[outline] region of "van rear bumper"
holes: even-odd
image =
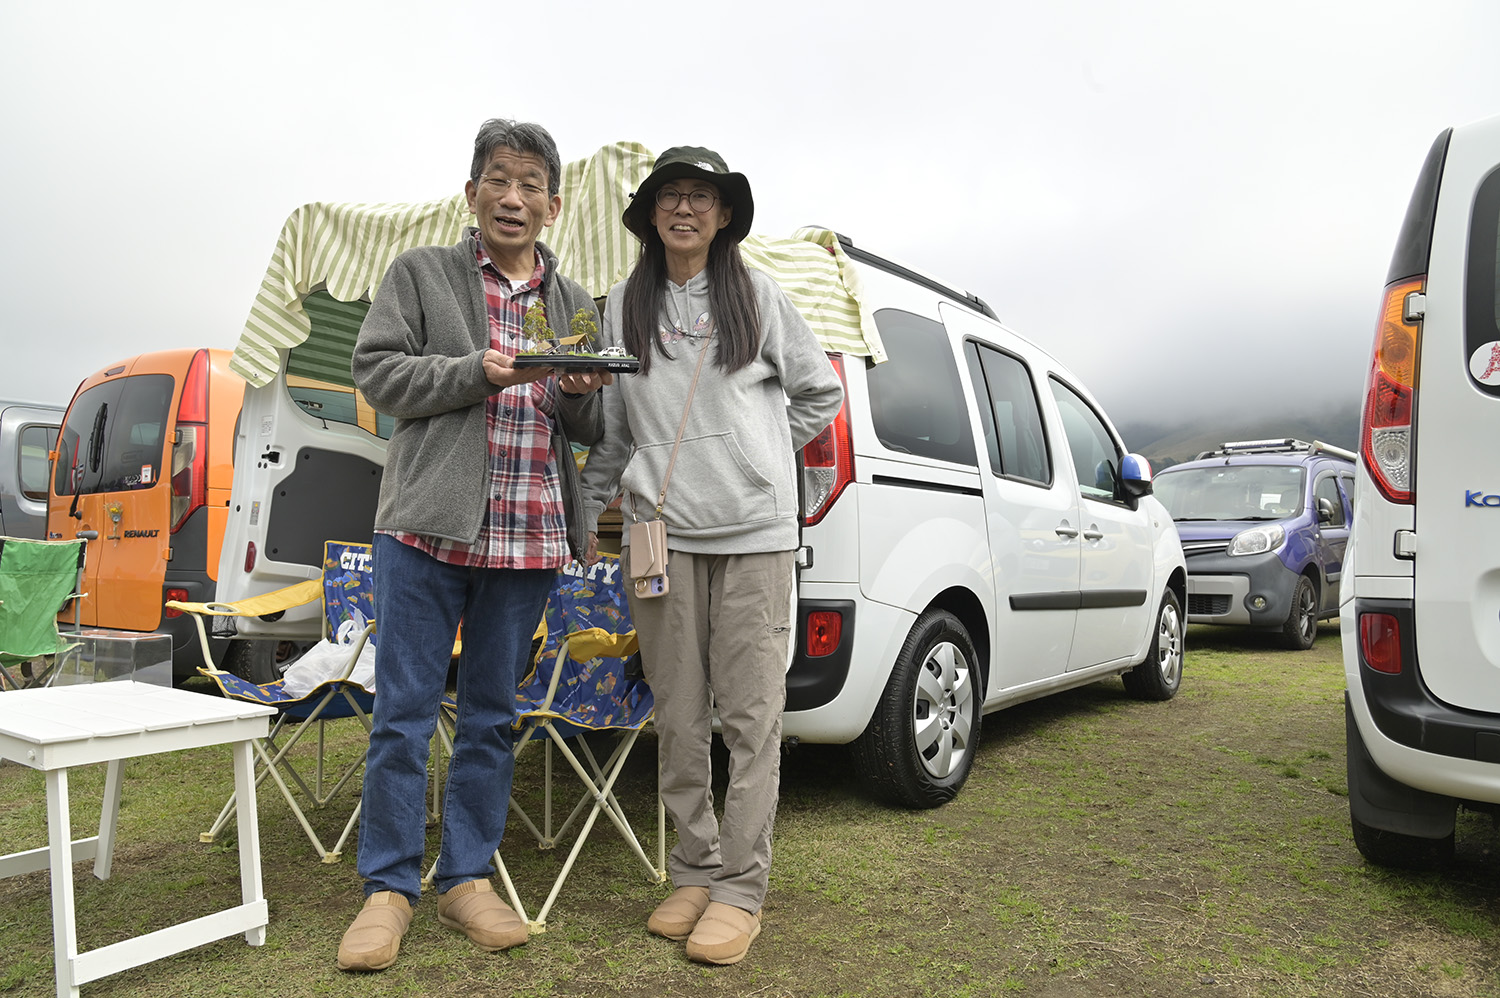
[[[1412,600],[1359,598],[1354,601],[1354,625],[1346,640],[1352,640],[1358,663],[1359,683],[1368,714],[1377,731],[1393,742],[1422,752],[1500,766],[1500,716],[1452,707],[1436,699],[1423,683],[1415,649],[1415,621]],[[1376,671],[1367,664],[1358,640],[1360,614],[1373,613],[1390,614],[1399,628],[1400,672],[1393,674]]]

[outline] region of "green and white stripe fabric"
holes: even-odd
[[[342,303],[371,299],[392,260],[407,249],[424,245],[452,245],[472,219],[463,194],[441,200],[414,204],[310,203],[288,217],[229,366],[257,388],[275,379],[285,352],[307,340],[312,325],[302,300],[320,288]],[[621,142],[604,147],[589,158],[565,164],[561,185],[563,211],[542,239],[558,254],[561,270],[598,298],[629,273],[638,252],[638,244],[620,220],[630,194],[649,174],[654,157],[642,144]],[[882,361],[886,358],[876,328],[861,301],[857,271],[830,231],[804,228],[785,240],[751,234],[741,243],[745,261],[775,278],[826,348]]]

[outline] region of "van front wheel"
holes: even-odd
[[[944,610],[930,610],[920,616],[910,632],[866,730],[852,746],[853,757],[864,782],[878,794],[902,806],[922,809],[936,807],[954,798],[970,773],[980,731],[982,695],[977,655],[968,633],[958,618]]]
[[[1316,639],[1318,630],[1318,596],[1313,584],[1307,577],[1303,575],[1294,589],[1290,613],[1282,628],[1283,645],[1292,650],[1306,650],[1312,647]]]

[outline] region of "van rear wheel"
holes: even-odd
[[[256,685],[273,682],[281,676],[277,663],[277,642],[269,640],[249,640],[237,639],[230,641],[221,663],[220,668]]]
[[[851,747],[854,760],[865,784],[878,794],[902,806],[921,809],[936,807],[954,798],[970,773],[981,726],[982,704],[977,654],[966,630],[956,616],[944,610],[929,610],[919,617],[908,636],[867,728]]]

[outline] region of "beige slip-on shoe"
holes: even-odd
[[[673,941],[682,941],[689,937],[709,904],[709,888],[698,886],[686,886],[675,889],[653,912],[647,922],[648,931]]]
[[[337,957],[337,964],[340,970],[361,971],[377,971],[385,969],[395,962],[403,935],[409,926],[412,916],[411,906],[403,895],[390,891],[371,893],[360,912],[342,938]]]
[[[689,959],[696,962],[723,965],[738,963],[746,956],[751,944],[761,931],[760,912],[752,913],[738,907],[718,902],[710,902],[687,941],[686,952]]]
[[[438,919],[442,925],[464,932],[473,943],[481,949],[490,952],[511,948],[525,943],[529,936],[529,928],[516,912],[495,894],[491,881],[480,879],[457,885],[439,896],[437,905]]]

